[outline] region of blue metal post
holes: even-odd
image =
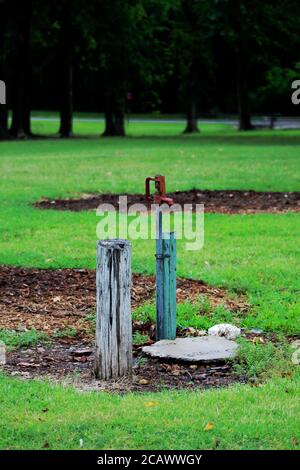
[[[158,206],[156,209],[156,334],[157,340],[163,339],[163,328],[164,306],[163,278],[163,255],[162,232],[162,215],[161,211]]]
[[[157,340],[166,339],[176,339],[176,241],[174,232],[167,234],[162,234],[162,213],[158,207],[157,212],[156,254],[156,301],[157,321],[156,325],[157,329]]]

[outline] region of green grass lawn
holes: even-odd
[[[128,129],[129,137],[125,139],[97,138],[104,125],[93,121],[75,121],[75,131],[80,137],[68,141],[54,138],[57,127],[56,121],[33,121],[33,131],[43,134],[53,134],[53,138],[22,142],[0,142],[1,199],[0,216],[0,263],[32,267],[95,267],[96,217],[94,212],[77,213],[39,210],[32,207],[32,203],[41,198],[73,197],[82,193],[99,192],[143,192],[145,176],[165,173],[168,190],[201,189],[248,189],[271,191],[296,191],[300,189],[300,131],[256,131],[250,134],[238,133],[229,125],[209,124],[201,126],[202,132],[196,136],[183,136],[181,123],[130,123]],[[33,382],[23,383],[2,377],[0,384],[1,409],[5,409],[5,432],[1,433],[0,447],[40,448],[46,440],[55,448],[77,448],[80,437],[88,435],[87,448],[164,448],[212,448],[220,441],[219,448],[290,448],[297,447],[296,428],[296,394],[299,389],[299,379],[274,379],[259,389],[241,386],[226,390],[199,393],[181,392],[163,392],[155,395],[116,397],[103,394],[92,394],[84,397],[72,391]],[[245,292],[253,306],[247,318],[235,319],[240,325],[258,327],[280,333],[299,334],[300,300],[300,214],[229,215],[209,214],[205,216],[205,248],[199,252],[186,252],[182,242],[178,242],[178,275],[204,280],[212,285],[223,286],[234,292]],[[133,271],[154,273],[154,241],[133,241]],[[53,411],[42,416],[44,422],[39,422],[37,411],[52,396]],[[220,423],[212,433],[201,432],[206,420]],[[145,411],[144,402],[156,399],[161,405]],[[20,394],[30,404],[27,412],[17,400]],[[166,431],[156,429],[162,420]],[[98,406],[98,413],[93,413],[93,406]],[[57,430],[58,418],[62,422]],[[139,424],[134,426],[134,416]]]
[[[275,379],[258,388],[249,386],[237,386],[224,390],[213,390],[202,392],[165,392],[118,396],[105,393],[88,393],[76,392],[69,388],[51,386],[47,383],[35,382],[28,383],[0,375],[0,397],[1,411],[0,434],[0,449],[40,449],[44,447],[52,449],[79,449],[79,442],[81,438],[85,449],[247,449],[299,449],[300,416],[299,411],[299,376],[289,379]],[[211,431],[205,432],[204,427],[209,421],[215,425]]]

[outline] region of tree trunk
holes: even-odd
[[[114,134],[114,121],[112,112],[110,110],[106,110],[105,113],[105,129],[102,135],[105,136],[113,136]]]
[[[31,135],[30,114],[30,41],[31,29],[32,7],[32,0],[25,0],[19,4],[16,13],[17,17],[16,24],[17,36],[14,57],[13,75],[14,73],[12,92],[12,122],[10,130],[11,135],[18,138],[26,137]]]
[[[8,125],[8,112],[6,106],[7,105],[0,105],[0,140],[1,140],[9,138]]]
[[[238,47],[237,52],[237,96],[238,102],[239,124],[239,131],[246,131],[254,129],[251,123],[251,119],[249,109],[248,87],[247,74],[247,69],[245,60],[245,53],[241,47]]]
[[[121,136],[121,137],[125,136],[125,113],[123,109],[120,108],[116,110],[115,117],[115,135],[117,136]]]
[[[105,136],[116,136],[125,137],[125,101],[123,98],[117,99],[110,94],[105,97],[105,129],[102,135]]]
[[[106,94],[105,99],[105,129],[102,135],[105,136],[113,136],[115,132],[114,118],[113,114],[112,105],[112,98],[110,94]]]
[[[62,16],[61,23],[61,43],[63,46],[61,52],[61,81],[59,85],[61,92],[60,117],[60,124],[59,133],[61,137],[65,138],[72,137],[73,133],[73,71],[72,48],[72,17],[71,4],[69,0],[67,0],[63,3],[61,12]]]
[[[188,109],[187,112],[187,124],[184,133],[195,133],[199,132],[198,124],[197,119],[197,109],[196,102],[194,98],[192,98],[189,103]]]

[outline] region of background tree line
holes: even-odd
[[[252,129],[251,114],[279,112],[285,114],[292,114],[297,112],[290,99],[290,86],[293,79],[300,78],[300,10],[298,0],[91,0],[85,2],[81,0],[40,1],[34,0],[0,0],[0,78],[7,83],[7,106],[0,106],[0,138],[18,138],[31,136],[30,113],[32,109],[60,110],[59,134],[63,137],[72,137],[72,120],[73,110],[105,112],[105,135],[123,136],[125,132],[125,116],[127,112],[141,112],[185,113],[187,118],[185,132],[198,132],[198,116],[218,116],[222,114],[239,114],[239,130]]]

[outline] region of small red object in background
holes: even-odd
[[[174,202],[173,199],[166,196],[166,190],[165,177],[161,175],[157,175],[154,177],[147,177],[145,181],[146,200],[152,202],[152,201],[156,204],[161,204],[165,203],[171,206]],[[150,184],[151,180],[155,182],[155,190],[156,190],[152,198],[150,191]]]
[[[131,92],[128,92],[126,96],[126,100],[129,101],[131,101],[133,98],[133,96]]]

